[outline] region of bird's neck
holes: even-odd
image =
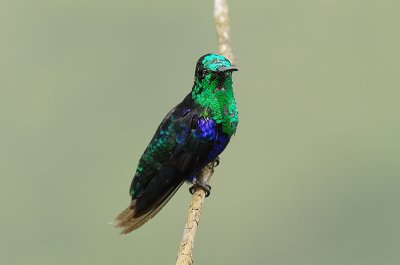
[[[206,117],[209,117],[215,120],[216,123],[221,125],[223,132],[231,136],[235,133],[238,122],[238,112],[236,102],[234,96],[231,78],[227,78],[224,83],[224,89],[215,91],[217,85],[213,84],[208,84],[208,86],[204,86],[202,83],[195,82],[192,92],[192,98],[195,103],[201,106],[203,110],[201,114]],[[197,92],[202,91],[201,94]]]

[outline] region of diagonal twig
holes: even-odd
[[[192,265],[193,263],[192,253],[195,237],[200,219],[202,207],[205,199],[205,192],[203,189],[197,188],[193,194],[191,204],[188,213],[182,238],[181,240],[177,257],[176,265]],[[226,0],[214,0],[214,15],[217,34],[218,48],[218,52],[230,60],[233,65],[235,59],[232,50],[230,39],[229,12],[227,2]],[[204,168],[196,178],[201,182],[208,184],[211,177],[214,171],[214,160]]]

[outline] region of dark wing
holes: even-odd
[[[131,205],[117,217],[117,222],[116,226],[122,228],[122,233],[128,233],[142,225],[156,214],[169,200],[182,184],[188,175],[200,169],[208,158],[208,154],[216,137],[217,132],[215,122],[209,119],[199,118],[197,110],[186,108],[185,101],[168,113],[158,128],[153,138],[140,159],[137,171],[132,181],[130,192],[132,196],[132,201]]]
[[[133,199],[139,196],[144,190],[149,183],[157,174],[160,170],[162,165],[166,163],[174,152],[176,145],[176,132],[173,125],[174,121],[179,114],[179,105],[171,110],[162,121],[152,139],[148,145],[139,161],[137,169],[130,188],[130,194]]]

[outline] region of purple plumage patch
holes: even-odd
[[[199,132],[195,133],[197,137],[205,139],[206,138],[212,141],[213,140],[216,138],[217,130],[215,121],[213,119],[207,118],[201,117],[203,118],[198,119],[198,124]]]
[[[214,160],[225,148],[229,142],[230,141],[230,137],[224,133],[223,132],[219,132],[221,133],[218,133],[216,140],[213,144],[208,156],[208,162],[210,162]]]

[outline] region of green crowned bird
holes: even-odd
[[[196,176],[204,166],[218,158],[228,144],[238,125],[238,113],[232,85],[232,72],[239,70],[226,58],[217,54],[206,54],[199,59],[196,65],[194,83],[192,90],[181,102],[168,113],[159,126],[155,134],[140,159],[129,190],[131,201],[131,205],[117,216],[115,226],[121,228],[121,234],[126,234],[138,228],[158,213],[175,193],[186,179],[194,185],[189,191],[193,192],[195,187],[203,187],[208,197],[211,187],[197,180]]]

